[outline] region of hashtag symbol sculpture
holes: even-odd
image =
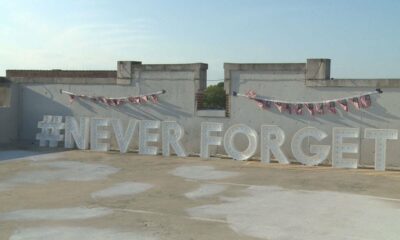
[[[41,130],[41,133],[36,133],[36,139],[40,141],[39,142],[41,147],[46,147],[48,143],[49,148],[50,147],[56,147],[58,146],[58,142],[63,141],[64,137],[64,135],[59,132],[64,129],[64,124],[62,121],[62,116],[57,116],[45,115],[42,121],[38,122],[38,128],[42,129]]]

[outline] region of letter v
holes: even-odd
[[[124,134],[123,129],[122,123],[120,119],[112,119],[111,122],[118,145],[121,153],[125,153],[127,152],[133,136],[135,130],[137,125],[138,120],[132,120],[134,119],[129,120],[129,124]]]

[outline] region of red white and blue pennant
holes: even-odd
[[[78,94],[63,90],[59,90],[61,94],[67,94],[69,97],[69,101],[71,105],[76,99],[88,100],[94,102],[100,103],[109,106],[120,106],[128,103],[131,104],[137,104],[154,103],[154,104],[158,103],[158,99],[159,95],[163,94],[167,91],[163,90],[147,94],[136,96],[131,96],[114,98],[101,96],[94,96]]]
[[[335,114],[337,113],[337,106],[338,106],[348,113],[349,109],[349,102],[358,110],[367,108],[371,106],[371,95],[383,93],[381,89],[377,89],[374,91],[366,92],[361,94],[339,98],[325,100],[319,101],[310,101],[298,102],[282,100],[270,98],[259,97],[254,90],[250,90],[244,94],[233,92],[233,96],[245,97],[256,102],[257,106],[258,106],[262,109],[268,110],[274,107],[281,113],[286,112],[292,114],[302,115],[305,109],[311,115],[320,114],[324,114],[328,112]]]

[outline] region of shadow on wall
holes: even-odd
[[[89,111],[96,114],[97,112],[93,106],[95,105],[105,110],[116,111],[125,115],[129,117],[141,120],[145,119],[148,120],[165,120],[165,116],[169,116],[175,118],[190,117],[193,115],[181,110],[181,108],[177,106],[164,101],[160,99],[157,104],[150,103],[141,105],[127,104],[120,106],[107,106],[101,103],[77,99],[74,103],[78,103],[79,104]]]
[[[377,122],[383,123],[387,123],[391,122],[387,119],[395,120],[399,120],[399,117],[391,113],[383,106],[377,100],[383,96],[376,94],[371,96],[372,100],[372,104],[370,108],[357,110],[352,103],[348,102],[349,108],[349,112],[344,111],[337,103],[336,106],[337,113],[334,114],[325,109],[325,114],[317,114],[317,113],[313,116],[309,114],[308,110],[304,106],[302,115],[297,115],[294,113],[290,114],[287,112],[280,112],[274,107],[268,110],[262,110],[264,111],[268,111],[273,114],[278,114],[283,117],[294,119],[298,121],[306,124],[310,122],[323,123],[329,122],[333,124],[337,124],[349,127],[353,127],[354,125],[349,123],[349,120],[354,123],[374,128],[374,124],[370,124],[370,120]],[[317,89],[324,91],[339,91],[337,90]],[[269,96],[258,95],[259,97],[264,98],[268,98]],[[349,93],[349,97],[353,94]]]
[[[37,123],[42,120],[44,115],[60,115],[58,116],[74,115],[74,113],[70,107],[66,104],[60,103],[60,97],[58,92],[54,92],[54,89],[45,86],[34,89],[29,88],[29,86],[21,86],[20,92],[21,96],[20,114],[18,124],[20,131],[20,139],[22,143],[31,144],[36,144],[35,138],[36,134],[41,131],[37,127]],[[80,108],[84,108],[81,116],[86,116],[111,117],[113,112],[117,112],[130,118],[154,120],[164,120],[171,116],[171,119],[188,118],[193,117],[193,114],[188,111],[184,111],[182,107],[170,103],[165,101],[160,97],[159,103],[155,104],[151,103],[139,105],[126,104],[118,107],[116,106],[107,106],[103,104],[86,100],[76,99],[72,104],[79,104]],[[68,97],[63,95],[63,100],[68,101]]]
[[[119,106],[108,106],[101,103],[83,100],[78,100],[77,102],[90,111],[94,113],[97,113],[93,107],[100,108],[107,111],[115,111],[127,116],[133,118],[141,120],[145,119],[150,120],[164,120],[169,117],[173,119],[177,119],[184,118],[193,117],[194,114],[193,109],[186,109],[170,102],[175,102],[179,99],[184,99],[187,93],[175,88],[170,86],[164,86],[158,87],[152,86],[143,82],[140,87],[142,89],[147,89],[146,93],[159,91],[166,88],[166,93],[159,96],[159,102],[156,104],[152,103],[140,104],[126,104]],[[184,105],[183,102],[178,102],[178,104]],[[171,98],[171,94],[176,94],[176,95]]]
[[[8,107],[10,106],[11,96],[11,90],[10,83],[4,78],[0,77],[0,108],[3,107]]]
[[[337,107],[340,118],[334,117],[326,117],[328,118],[320,117],[320,119],[328,121],[334,123],[339,123],[345,126],[351,127],[353,126],[342,120],[347,119],[358,124],[373,128],[377,127],[370,123],[372,122],[387,123],[392,122],[389,120],[399,120],[400,118],[389,111],[383,105],[379,104],[379,99],[383,97],[385,93],[396,92],[398,90],[391,90],[387,89],[382,94],[377,94],[371,95],[372,103],[371,107],[364,109],[357,110],[352,103],[349,102],[349,112],[346,112],[338,106]],[[317,90],[321,92],[337,92],[337,90],[331,89],[326,89],[316,88],[313,90]],[[351,91],[351,89],[340,90],[346,92]],[[364,89],[365,92],[371,91],[371,89]],[[352,95],[350,92],[348,95]]]
[[[145,105],[135,105],[127,104],[123,106],[114,108],[115,110],[125,114],[129,116],[140,120],[144,119],[159,120],[165,120],[164,116],[168,116],[179,119],[183,117],[191,117],[192,115],[186,112],[182,111],[180,107],[169,103],[159,99],[159,103],[155,104],[150,103]]]
[[[21,96],[20,109],[20,113],[18,121],[19,132],[20,134],[19,138],[21,142],[26,143],[33,144],[37,144],[37,141],[35,141],[36,133],[39,133],[40,131],[37,126],[37,123],[42,120],[44,115],[56,115],[63,116],[72,114],[71,109],[57,102],[54,94],[60,94],[58,93],[53,93],[45,87],[46,90],[44,95],[34,91],[25,86],[21,86],[20,92]]]

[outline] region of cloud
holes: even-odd
[[[155,25],[154,21],[150,19],[132,19],[125,22],[115,22],[111,21],[107,23],[96,22],[94,23],[78,23],[63,25],[56,22],[46,21],[39,16],[24,12],[18,12],[7,19],[11,24],[0,24],[0,69],[0,76],[7,69],[15,68],[28,69],[51,69],[55,68],[70,69],[114,69],[116,59],[120,58],[130,52],[138,51],[145,46],[156,37],[153,30]]]

